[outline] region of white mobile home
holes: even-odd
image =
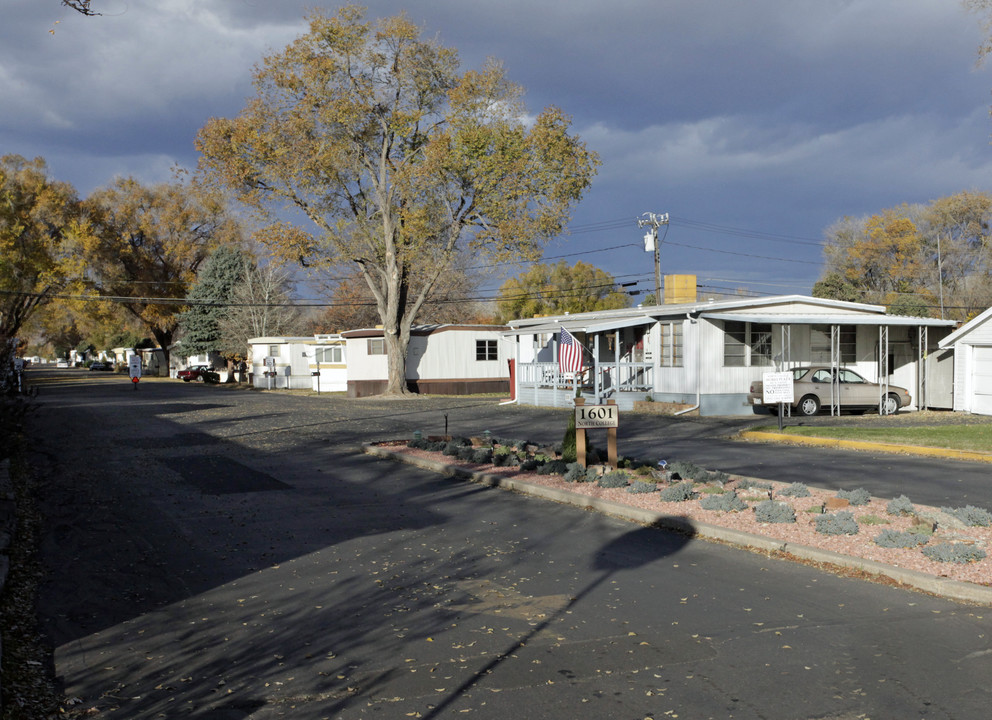
[[[509,360],[513,357],[514,342],[504,336],[507,327],[478,325],[431,325],[413,327],[406,363],[407,386],[414,392],[432,394],[509,393]],[[382,393],[387,384],[388,370],[384,334],[382,328],[345,331],[341,335],[347,342],[348,368],[347,388],[349,397],[362,397]]]
[[[792,295],[763,298],[673,304],[511,321],[509,336],[516,340],[515,394],[520,403],[570,407],[576,386],[595,403],[614,399],[620,407],[630,409],[635,401],[644,399],[677,404],[705,415],[747,415],[755,411],[746,401],[750,385],[768,372],[817,363],[854,369],[871,381],[908,387],[917,407],[951,407],[950,385],[935,378],[951,368],[935,364],[931,356],[939,340],[950,332],[953,321],[885,315],[885,307]],[[583,345],[584,365],[577,377],[562,371],[558,362],[560,332],[563,327]]]
[[[253,386],[264,389],[311,389],[318,392],[344,392],[347,388],[347,368],[345,342],[339,335],[317,335],[310,337],[262,337],[249,340],[251,370],[253,374]]]
[[[939,343],[941,348],[953,352],[954,369],[953,410],[985,415],[992,415],[992,307],[962,326]]]

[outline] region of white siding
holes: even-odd
[[[973,349],[971,386],[972,398],[972,404],[971,411],[979,414],[992,415],[992,347],[986,346],[980,346]]]

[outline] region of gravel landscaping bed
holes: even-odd
[[[992,526],[967,526],[939,508],[912,504],[912,513],[891,513],[889,499],[871,497],[866,504],[844,505],[835,492],[809,487],[807,497],[789,497],[783,494],[791,484],[782,482],[759,482],[756,486],[751,479],[732,475],[719,489],[725,492],[735,491],[748,508],[733,513],[703,509],[701,502],[713,488],[704,483],[698,484],[698,497],[681,502],[663,502],[658,490],[671,485],[665,482],[657,483],[654,491],[634,494],[625,488],[604,488],[593,482],[567,482],[562,476],[523,472],[518,468],[468,463],[440,453],[410,448],[404,443],[392,443],[388,448],[390,452],[427,459],[497,476],[512,478],[574,494],[599,498],[630,507],[641,508],[697,523],[730,529],[801,546],[815,548],[934,576],[987,587],[992,586],[992,557],[987,556],[992,545]],[[875,541],[882,532],[903,534],[912,532],[915,525],[928,524],[935,528],[924,544],[916,548],[881,547]],[[769,500],[788,504],[795,518],[795,522],[761,522],[755,508]],[[964,561],[937,561],[924,554],[923,549],[946,545],[962,550],[974,549],[974,555],[983,558]],[[849,511],[857,528],[855,534],[826,534],[820,529],[831,521],[823,518]],[[844,506],[831,510],[831,504]]]

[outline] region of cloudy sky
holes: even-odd
[[[464,67],[479,67],[486,57],[501,58],[511,79],[525,87],[531,111],[556,104],[572,116],[575,130],[604,161],[592,188],[575,212],[569,236],[551,242],[545,256],[592,263],[648,292],[653,290],[653,268],[636,221],[647,211],[671,216],[661,255],[663,273],[694,273],[706,292],[746,287],[760,294],[807,293],[820,274],[824,231],[833,221],[907,203],[922,203],[963,190],[992,190],[991,68],[975,66],[981,34],[978,19],[953,0],[372,0],[366,3],[372,18],[404,11],[430,35],[458,50]],[[195,167],[194,136],[210,116],[235,116],[251,93],[251,66],[305,31],[304,18],[314,0],[91,0],[100,17],[83,17],[52,0],[5,0],[0,32],[0,153],[46,158],[54,178],[71,182],[83,196],[123,174],[149,182],[168,180],[172,166]]]

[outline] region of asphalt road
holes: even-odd
[[[564,429],[564,413],[462,399],[348,400],[234,390],[168,381],[144,381],[134,390],[125,378],[78,371],[33,373],[39,404],[28,423],[47,532],[42,554],[49,571],[39,607],[65,691],[92,718],[302,718],[666,718],[986,718],[992,697],[992,612],[620,522],[596,514],[453,480],[356,453],[362,441],[406,437],[414,430],[520,437],[555,443]],[[989,468],[870,454],[738,444],[725,438],[743,421],[627,418],[621,431],[621,453],[691,460],[706,467],[839,487],[902,488],[916,502],[933,502],[923,491],[980,504]]]

